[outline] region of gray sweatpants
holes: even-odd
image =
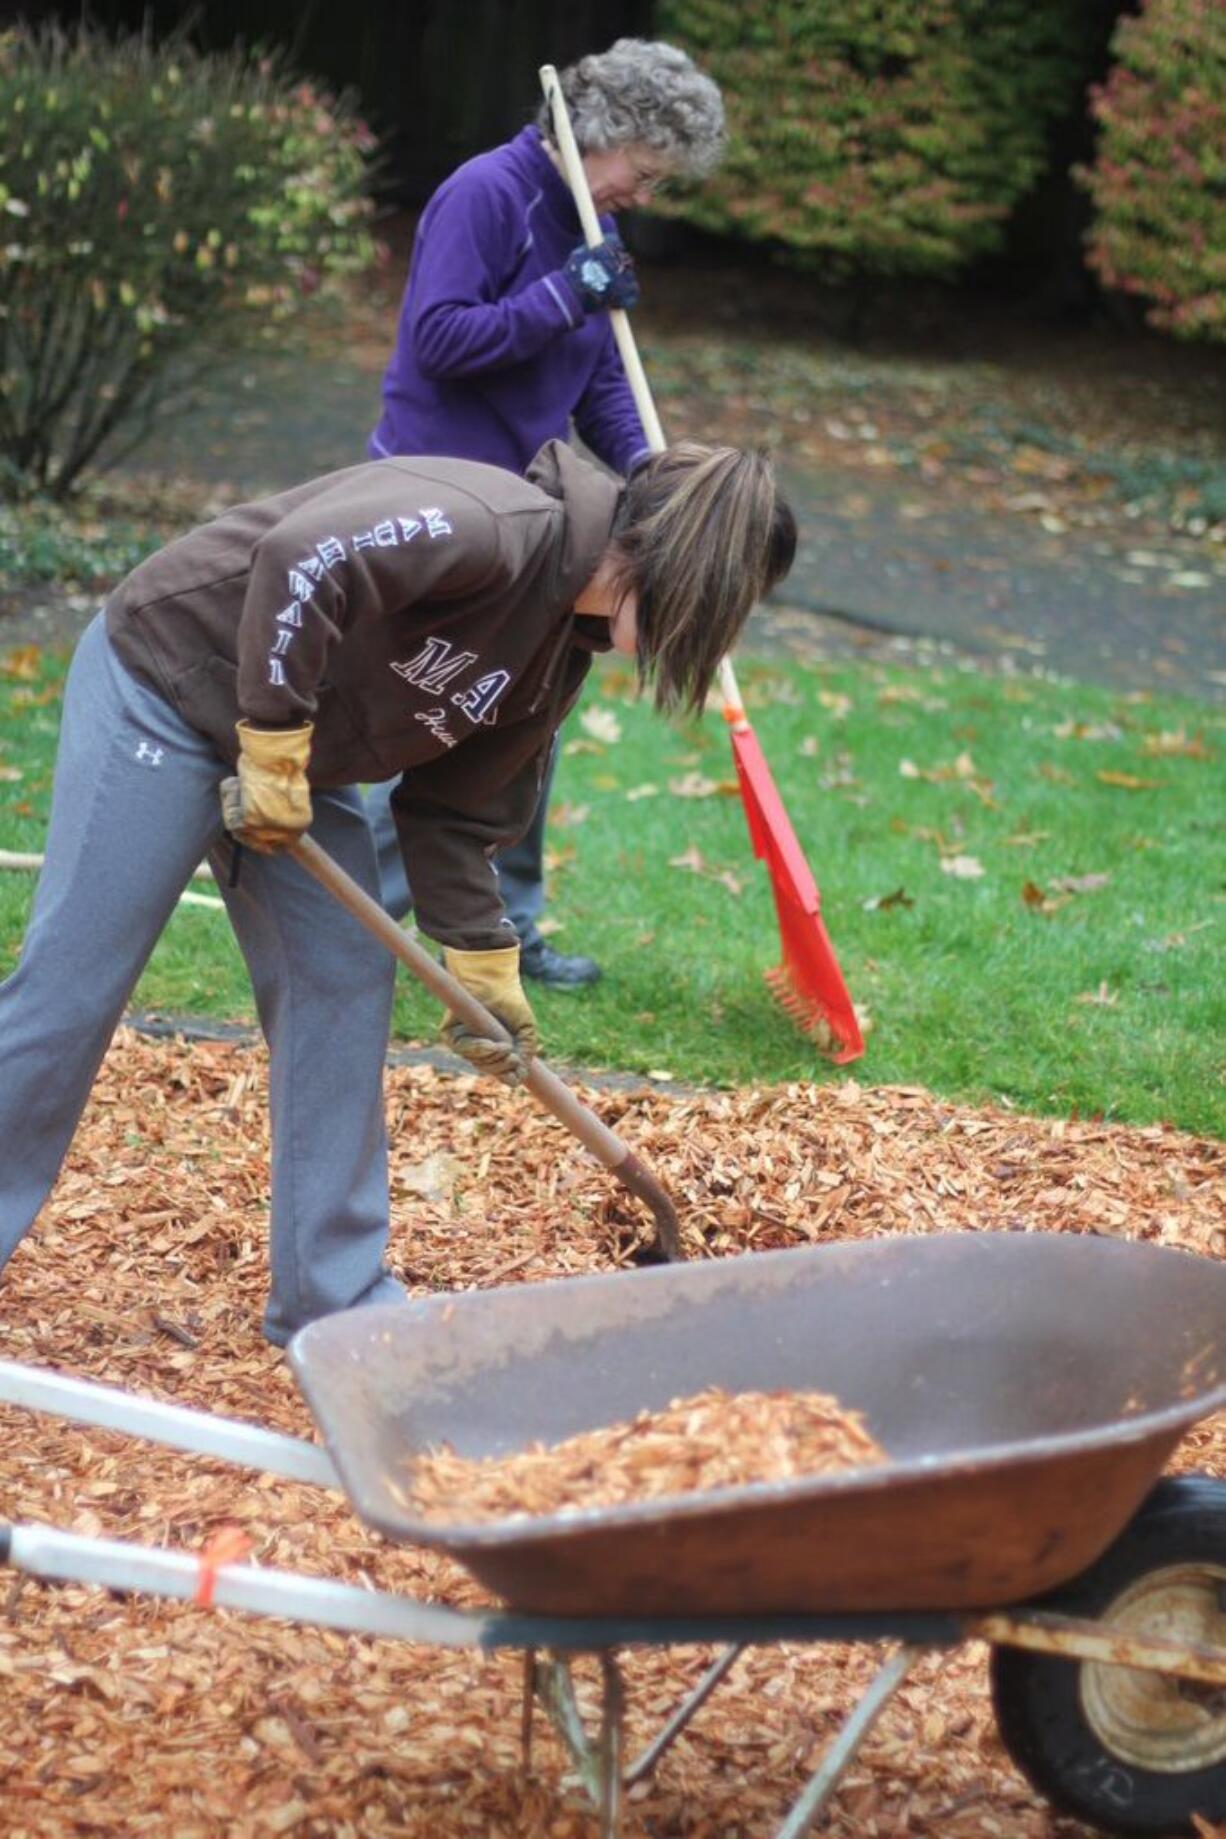
[[[27,1232],[54,1183],[123,1007],[193,870],[206,854],[214,869],[252,981],[260,1022],[270,1047],[271,1173],[271,1293],[263,1330],[278,1345],[313,1318],[359,1303],[392,1300],[404,1294],[382,1265],[388,1233],[387,1151],[382,1089],[395,961],[292,859],[243,851],[237,886],[227,886],[232,852],[221,826],[218,787],[229,769],[208,740],[121,666],[97,617],[80,640],[68,677],[46,855],[18,968],[0,988],[0,1266]],[[357,790],[314,793],[312,834],[369,893],[379,892],[374,849]]]

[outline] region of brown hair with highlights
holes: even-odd
[[[788,574],[798,538],[793,513],[777,487],[773,465],[764,453],[683,441],[664,450],[640,466],[626,483],[610,536],[616,592],[637,594],[637,662],[640,685],[652,684],[654,706],[663,713],[701,711],[722,657],[731,651],[755,603]]]

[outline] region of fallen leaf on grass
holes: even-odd
[[[1106,980],[1102,980],[1095,991],[1082,993],[1072,998],[1076,1004],[1109,1007],[1117,1006],[1119,998],[1118,992],[1110,990]]]
[[[1110,873],[1105,872],[1091,873],[1080,876],[1066,876],[1053,878],[1050,885],[1055,889],[1069,894],[1086,893],[1096,891],[1108,885],[1111,879]]]
[[[1101,770],[1095,773],[1095,778],[1103,784],[1127,790],[1155,789],[1162,787],[1166,782],[1142,777],[1119,771]]]
[[[993,783],[979,772],[970,753],[964,750],[952,763],[943,763],[931,768],[920,768],[912,760],[904,758],[899,763],[899,774],[905,778],[935,783],[957,782],[965,785],[987,805],[992,805]]]
[[[1020,847],[1034,847],[1049,838],[1051,833],[1043,831],[1030,831],[1020,830],[1003,839],[1004,843],[1009,846]]]
[[[891,819],[891,830],[920,842],[929,842],[935,845],[940,856],[944,859],[956,857],[960,852],[959,839],[965,835],[965,827],[954,813],[949,826],[954,837],[947,836],[942,830],[927,826],[913,826],[899,818]]]
[[[1150,757],[1184,757],[1210,761],[1216,758],[1214,751],[1205,744],[1201,730],[1189,738],[1184,727],[1175,730],[1148,734],[1142,743],[1142,753]]]
[[[600,686],[601,692],[606,698],[615,697],[628,701],[637,700],[639,687],[636,673],[629,669],[607,665],[601,672]]]
[[[739,794],[739,782],[726,780],[720,781],[711,779],[696,771],[692,771],[668,782],[668,789],[674,796],[686,798],[704,798],[714,796],[735,796]]]
[[[15,783],[21,780],[24,776],[22,769],[12,766],[0,765],[0,782]]]
[[[971,755],[964,751],[951,763],[944,763],[932,768],[922,769],[909,759],[899,760],[899,774],[907,778],[924,780],[935,783],[957,780],[969,781],[976,777],[976,769]]]
[[[14,710],[22,710],[44,707],[58,700],[63,690],[63,678],[58,677],[39,692],[28,688],[19,688],[12,693],[11,706]]]
[[[620,740],[622,732],[619,718],[613,710],[600,706],[582,711],[579,718],[579,724],[586,734],[601,742],[612,744]]]
[[[718,870],[707,862],[697,847],[693,845],[680,856],[669,859],[669,866],[695,873],[704,878],[715,880],[725,887],[732,894],[739,897],[744,889],[744,883],[732,870]]]
[[[798,706],[803,700],[801,690],[788,679],[771,678],[758,678],[750,676],[744,687],[744,702],[747,707],[768,707],[773,705]],[[713,686],[712,697],[715,707],[722,707],[722,696],[717,686]]]
[[[1042,887],[1033,881],[1028,879],[1022,884],[1021,897],[1024,905],[1032,911],[1046,913],[1053,913],[1069,902],[1071,896],[1067,894],[1054,898],[1049,896]]]
[[[564,756],[573,757],[584,755],[600,755],[605,749],[596,741],[580,737],[576,737],[565,742],[561,750]]]
[[[900,906],[910,908],[915,904],[913,897],[908,896],[901,886],[889,894],[868,899],[861,904],[865,912],[878,911],[886,911]]]
[[[38,674],[42,656],[41,648],[33,643],[9,649],[0,660],[0,676],[22,681],[33,681]]]
[[[1089,742],[1112,741],[1122,738],[1122,728],[1111,722],[1091,723],[1070,719],[1053,727],[1052,734],[1059,739],[1072,739]]]
[[[1165,952],[1185,947],[1189,937],[1213,925],[1214,921],[1210,919],[1199,922],[1182,930],[1176,930],[1166,935],[1160,940],[1143,940],[1143,949],[1152,952]]]
[[[851,697],[843,693],[826,690],[818,690],[817,697],[819,704],[826,709],[837,719],[844,719],[851,711],[853,705]]]
[[[628,802],[635,802],[642,799],[659,795],[659,787],[653,784],[647,783],[627,790],[625,795]]]
[[[803,757],[812,758],[817,756],[820,750],[820,744],[817,738],[813,736],[805,736],[799,744],[798,752]]]
[[[580,825],[585,822],[590,814],[590,806],[564,802],[550,808],[548,815],[548,823],[556,828],[572,827]]]
[[[972,879],[981,878],[985,873],[983,866],[977,858],[967,855],[959,854],[941,858],[940,866],[943,873],[962,879]]]
[[[818,781],[819,787],[824,790],[855,788],[859,784],[854,771],[854,759],[850,753],[842,749],[835,757],[831,770],[821,775]]]

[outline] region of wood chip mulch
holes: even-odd
[[[265,1839],[449,1839],[452,1834],[587,1839],[597,1831],[552,1734],[540,1734],[531,1778],[519,1767],[519,1656],[446,1652],[11,1577],[0,1617],[0,1830],[6,1839]],[[282,1355],[262,1341],[267,1198],[264,1060],[231,1044],[157,1043],[118,1035],[54,1197],[3,1276],[0,1355],[304,1435],[311,1425]],[[1226,1156],[1221,1145],[1165,1129],[1043,1120],[943,1103],[921,1089],[869,1090],[849,1081],[667,1099],[655,1093],[584,1095],[655,1171],[678,1202],[692,1252],[707,1255],[899,1232],[1020,1229],[1121,1234],[1226,1256]],[[394,1143],[393,1264],[421,1292],[534,1280],[627,1262],[647,1228],[633,1202],[526,1096],[413,1066],[388,1073],[388,1112]],[[92,1534],[198,1551],[224,1526],[244,1530],[258,1562],[469,1607],[479,1588],[444,1556],[386,1544],[362,1527],[341,1496],[0,1408],[0,1514]],[[755,1839],[773,1832],[880,1658],[875,1652],[825,1645],[747,1653],[629,1807],[630,1839]],[[1068,1839],[1084,1830],[1052,1814],[1011,1767],[994,1732],[981,1647],[925,1661],[890,1706],[854,1764],[821,1831],[851,1839]],[[710,1656],[694,1649],[628,1656],[631,1753],[647,1741]],[[1226,1418],[1188,1437],[1175,1463],[1226,1477]],[[594,1705],[596,1671],[580,1665],[580,1702]]]
[[[756,1483],[778,1482],[883,1463],[887,1454],[866,1429],[862,1415],[822,1392],[731,1393],[711,1386],[654,1412],[643,1410],[630,1420],[599,1427],[548,1445],[539,1442],[508,1455],[475,1459],[460,1456],[446,1443],[429,1447],[410,1462],[413,1508],[429,1521],[467,1524],[562,1514]]]

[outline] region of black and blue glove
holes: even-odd
[[[616,307],[623,309],[633,308],[639,298],[639,289],[632,259],[616,233],[611,232],[603,242],[593,247],[583,245],[573,251],[561,271],[578,296],[585,313]]]

